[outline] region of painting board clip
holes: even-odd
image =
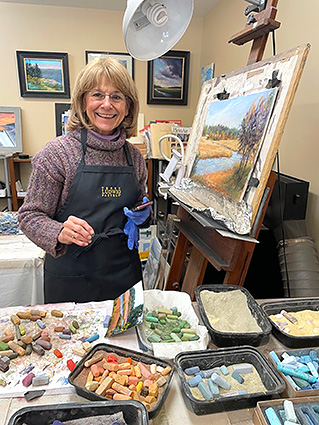
[[[266,86],[267,89],[269,89],[277,87],[281,82],[282,81],[278,79],[279,70],[274,70],[272,73],[272,78],[268,80],[268,82]]]
[[[255,177],[251,177],[248,183],[248,187],[257,187],[259,184],[259,179]]]
[[[224,88],[223,92],[219,93],[216,94],[218,95],[216,95],[219,100],[227,100],[229,98],[230,94],[230,93],[227,92],[225,88]]]

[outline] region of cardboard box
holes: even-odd
[[[254,411],[253,421],[255,425],[269,425],[269,423],[265,416],[263,412],[266,408],[271,407],[275,408],[282,405],[285,400],[286,399],[279,399],[277,400],[259,401]],[[298,409],[298,405],[308,403],[319,403],[319,397],[313,396],[315,397],[299,398],[294,398],[288,399],[293,402],[295,408],[297,407]]]

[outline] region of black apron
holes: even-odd
[[[86,221],[94,230],[95,234],[90,244],[86,247],[80,247],[75,244],[69,245],[65,255],[55,258],[46,253],[44,269],[44,298],[46,303],[65,302],[84,302],[114,299],[142,279],[141,265],[137,249],[129,250],[127,246],[127,237],[123,231],[127,218],[122,211],[124,206],[131,207],[135,205],[141,193],[140,187],[136,176],[127,142],[123,145],[128,166],[112,166],[86,165],[85,160],[87,129],[81,129],[81,138],[83,155],[70,188],[66,201],[54,219],[60,222],[66,221],[71,214]]]

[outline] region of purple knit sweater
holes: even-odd
[[[52,219],[64,203],[66,199],[78,166],[82,157],[82,150],[80,130],[74,130],[63,136],[58,137],[46,145],[43,150],[36,154],[32,161],[32,172],[30,178],[26,197],[22,206],[19,210],[18,217],[21,229],[30,240],[54,257],[57,257],[64,254],[67,247],[59,243],[57,239],[64,224]],[[127,165],[123,146],[126,140],[126,132],[122,130],[117,140],[107,140],[98,137],[92,132],[88,130],[87,145],[87,151],[85,157],[85,164],[90,165],[100,165],[123,166]],[[141,198],[145,195],[147,174],[145,161],[139,150],[128,142],[129,149],[138,181],[142,190]]]

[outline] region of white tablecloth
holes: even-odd
[[[43,293],[43,268],[45,252],[34,244],[24,235],[2,235],[0,239],[0,307],[41,304],[44,302]]]

